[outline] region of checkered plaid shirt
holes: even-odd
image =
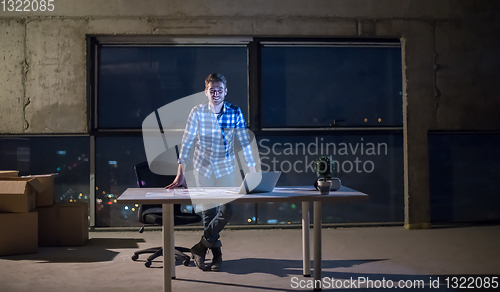
[[[256,164],[253,159],[249,136],[244,118],[240,108],[225,101],[220,114],[215,114],[211,109],[211,105],[207,102],[194,107],[191,111],[188,118],[182,141],[179,159],[179,164],[186,164],[190,161],[189,154],[190,150],[196,138],[198,138],[195,144],[193,165],[198,172],[206,177],[210,177],[213,171],[216,178],[232,173],[234,169],[235,156],[234,151],[234,135],[237,135],[243,149],[244,156],[248,167],[255,166]]]

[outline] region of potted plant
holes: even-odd
[[[322,195],[328,195],[331,188],[332,184],[331,180],[329,180],[329,175],[331,175],[333,170],[333,163],[330,157],[326,156],[321,156],[314,161],[314,169],[316,173],[320,178],[317,182],[319,190]]]

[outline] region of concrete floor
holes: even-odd
[[[341,284],[335,280],[353,278],[353,282],[344,282],[344,286],[363,290],[368,285],[355,281],[364,279],[376,285],[391,279],[396,286],[400,280],[407,281],[423,280],[426,286],[419,291],[447,291],[445,278],[457,276],[488,277],[500,277],[500,226],[435,228],[427,230],[406,230],[401,227],[341,228],[323,230],[323,273],[324,281]],[[0,257],[0,292],[35,291],[39,292],[118,291],[162,291],[162,257],[154,262],[151,268],[146,268],[142,258],[135,262],[129,259],[136,249],[161,245],[161,232],[92,232],[88,243],[84,247],[68,248],[39,248],[38,254]],[[193,265],[186,267],[179,262],[176,269],[177,279],[173,281],[174,291],[292,291],[309,289],[293,289],[301,284],[306,287],[312,283],[298,281],[313,279],[302,277],[301,242],[301,229],[273,229],[269,230],[224,230],[222,234],[224,263],[222,272],[202,272]],[[177,231],[176,236],[176,246],[190,247],[201,237],[201,231]],[[439,278],[441,283],[439,289],[430,287],[428,282]],[[333,290],[323,286],[323,291]],[[485,291],[499,290],[490,288]]]

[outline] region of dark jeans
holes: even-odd
[[[201,212],[204,228],[204,235],[202,239],[203,244],[208,247],[220,247],[221,245],[219,233],[229,221],[232,216],[232,208],[231,204],[223,204],[225,205],[216,206]],[[195,169],[194,173],[195,179],[198,187],[213,187],[222,186],[220,187],[234,186],[234,172],[230,174],[217,179],[212,174],[211,178],[207,178],[199,174]]]
[[[232,204],[226,204],[202,211],[202,217],[204,228],[204,237],[202,241],[206,247],[220,247],[221,243],[219,240],[220,236],[219,233],[225,226],[229,221],[232,215]]]

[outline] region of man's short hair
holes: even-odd
[[[227,87],[226,83],[227,83],[226,79],[222,74],[216,73],[212,73],[206,78],[205,83],[205,88],[207,88],[210,83],[218,82],[222,82],[224,85],[224,87]]]

